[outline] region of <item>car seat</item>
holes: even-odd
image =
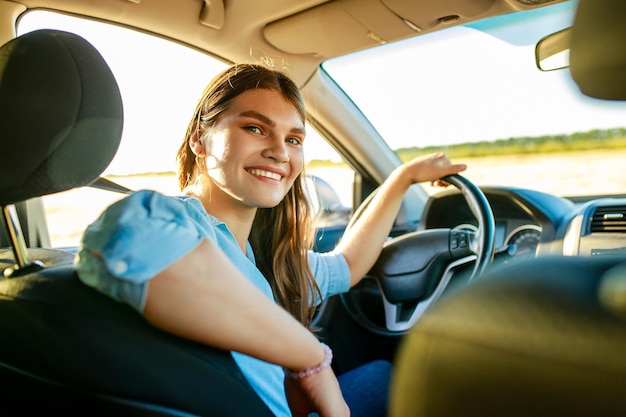
[[[425,314],[402,342],[395,364],[390,413],[391,417],[465,417],[469,416],[484,417],[623,416],[626,410],[622,399],[626,388],[626,319],[610,309],[598,295],[604,281],[620,274],[626,278],[626,270],[620,264],[624,259],[608,255],[591,258],[553,256],[515,263],[494,270],[465,287],[444,297]]]
[[[626,42],[626,26],[623,21],[626,14],[626,2],[619,0],[613,0],[591,1],[579,0],[576,16],[571,30],[570,53],[570,71],[573,78],[582,93],[591,97],[608,100],[626,100],[626,53],[624,49]]]
[[[6,228],[4,239],[11,242],[10,248],[0,249],[0,262],[5,274],[0,280],[0,415],[32,415],[38,412],[47,415],[236,416],[272,416],[271,412],[248,384],[229,353],[173,336],[151,326],[134,310],[80,283],[73,266],[73,252],[35,247],[37,239],[24,239],[16,206],[41,196],[87,185],[96,180],[113,158],[120,142],[123,122],[122,104],[118,87],[111,71],[96,49],[80,36],[56,30],[41,30],[17,37],[0,48],[0,137],[3,151],[0,155],[0,203]]]

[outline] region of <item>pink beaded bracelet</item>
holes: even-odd
[[[321,343],[324,350],[324,357],[322,361],[317,365],[307,369],[299,371],[294,371],[286,369],[285,370],[286,375],[294,379],[303,379],[312,375],[316,374],[320,372],[331,364],[333,356],[332,351],[328,345]]]

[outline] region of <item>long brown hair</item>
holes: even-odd
[[[253,224],[249,240],[255,255],[257,266],[268,281],[279,303],[303,324],[309,328],[316,308],[312,305],[322,296],[312,273],[308,261],[308,251],[312,246],[314,232],[313,225],[312,209],[306,193],[303,171],[296,179],[293,186],[282,201],[274,208],[258,208]],[[192,183],[201,168],[197,164],[195,156],[189,145],[189,141],[195,134],[199,138],[214,125],[219,117],[229,106],[233,99],[249,89],[269,89],[281,93],[297,110],[303,123],[305,122],[305,110],[300,91],[292,79],[282,72],[263,64],[238,64],[230,67],[215,77],[204,90],[188,127],[184,140],[177,153],[179,186],[182,190]]]

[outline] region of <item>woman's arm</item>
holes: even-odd
[[[227,350],[234,350],[294,370],[303,370],[319,364],[324,358],[323,348],[314,336],[288,313],[271,300],[246,279],[217,246],[212,241],[204,240],[195,249],[168,267],[149,281],[144,316],[154,326],[182,337]],[[345,416],[347,409],[336,379],[330,367],[314,375],[297,381],[289,381],[292,386],[288,393],[291,407],[310,406],[322,416]]]
[[[371,268],[380,254],[383,244],[388,237],[402,202],[404,194],[412,184],[420,182],[435,181],[445,176],[458,173],[466,169],[465,164],[452,164],[444,154],[437,153],[417,158],[406,163],[394,170],[381,186],[367,208],[352,228],[346,232],[336,249],[343,254],[350,268],[351,286],[356,285]]]

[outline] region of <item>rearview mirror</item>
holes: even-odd
[[[571,33],[571,28],[567,28],[549,35],[541,39],[536,45],[535,52],[536,66],[542,71],[551,71],[569,67],[569,53]]]

